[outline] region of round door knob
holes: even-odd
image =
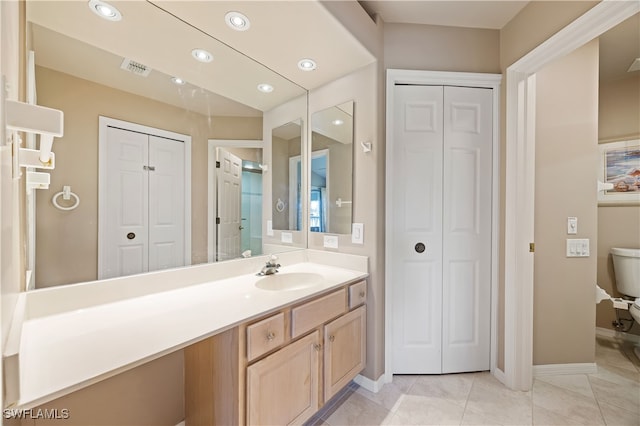
[[[131,232],[129,233],[128,233],[126,237],[128,238],[126,239],[132,240],[136,237],[135,233]]]
[[[422,253],[425,251],[426,247],[424,243],[420,242],[415,245],[415,251],[418,253]]]

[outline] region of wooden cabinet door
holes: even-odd
[[[319,377],[320,336],[319,331],[315,332],[287,346],[247,368],[247,424],[252,425],[278,425],[301,424],[313,415],[319,408]]]
[[[328,400],[351,381],[365,367],[366,339],[366,307],[362,306],[338,318],[324,327],[324,340],[325,344],[324,355],[324,402]]]

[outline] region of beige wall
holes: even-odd
[[[599,1],[532,1],[500,30],[500,59],[502,71],[519,59],[597,4]]]
[[[598,159],[597,136],[598,112],[598,44],[597,39],[542,69],[536,76],[536,119],[535,216],[534,307],[533,365],[595,362],[595,313],[594,294],[597,260],[597,197],[596,187]],[[566,258],[566,238],[586,238],[590,240],[591,255],[586,258]],[[578,217],[578,235],[567,236],[566,223],[569,216]]]
[[[640,76],[636,75],[625,79],[600,84],[599,111],[599,141],[604,142],[640,138]],[[598,285],[614,297],[619,297],[620,293],[616,290],[612,259],[609,253],[612,247],[629,247],[640,248],[640,206],[604,206],[598,206],[598,260],[597,279]],[[596,312],[596,326],[613,330],[612,321],[616,320],[615,311],[610,302],[604,301],[597,305]],[[640,334],[640,325],[636,324],[631,331],[636,334]],[[621,314],[623,318],[629,315]]]
[[[407,24],[384,24],[384,68],[403,69],[411,69],[435,71],[477,72],[488,73],[500,73],[499,56],[500,52],[499,37],[499,30],[494,30],[446,27],[442,26]]]
[[[193,264],[207,262],[207,139],[262,139],[262,118],[222,117],[208,117],[145,98],[117,90],[45,68],[37,67],[36,78],[39,104],[62,110],[65,115],[65,136],[55,141],[56,169],[51,172],[50,189],[37,191],[36,287],[44,287],[97,279],[98,151],[98,116],[104,116],[189,135],[192,139],[192,260]],[[56,209],[51,202],[52,195],[61,190],[63,185],[70,185],[81,200],[80,206],[72,211],[64,212]]]
[[[503,76],[509,66],[597,4],[597,1],[555,1],[551,2],[531,2],[500,30],[500,62]],[[504,267],[500,267],[498,298],[498,369],[504,369],[504,295],[505,291],[504,274]],[[501,159],[500,194],[505,195],[506,147],[506,79],[503,79],[501,90],[501,127],[500,147]],[[500,264],[504,266],[504,240],[505,206],[504,195],[501,199],[500,216],[501,229],[500,246]],[[543,311],[534,305],[534,316],[543,315]]]
[[[175,426],[184,419],[184,379],[183,368],[184,356],[183,351],[178,351],[75,392],[69,394],[36,408],[64,410],[69,410],[69,418],[62,420],[37,420],[22,423],[35,426],[50,425],[79,426],[95,425],[110,426],[116,425],[139,426]]]

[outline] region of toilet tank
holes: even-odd
[[[640,249],[618,248],[613,248],[609,251],[612,255],[617,289],[622,294],[633,297],[640,297]]]

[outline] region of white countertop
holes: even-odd
[[[320,282],[307,288],[273,291],[257,288],[254,283],[261,278],[252,273],[163,291],[41,316],[26,317],[22,323],[19,353],[19,388],[17,406],[31,408],[169,353],[286,305],[300,301],[344,284],[362,279],[368,275],[365,268],[351,269],[304,261],[280,268],[280,274],[308,272],[323,276]]]

